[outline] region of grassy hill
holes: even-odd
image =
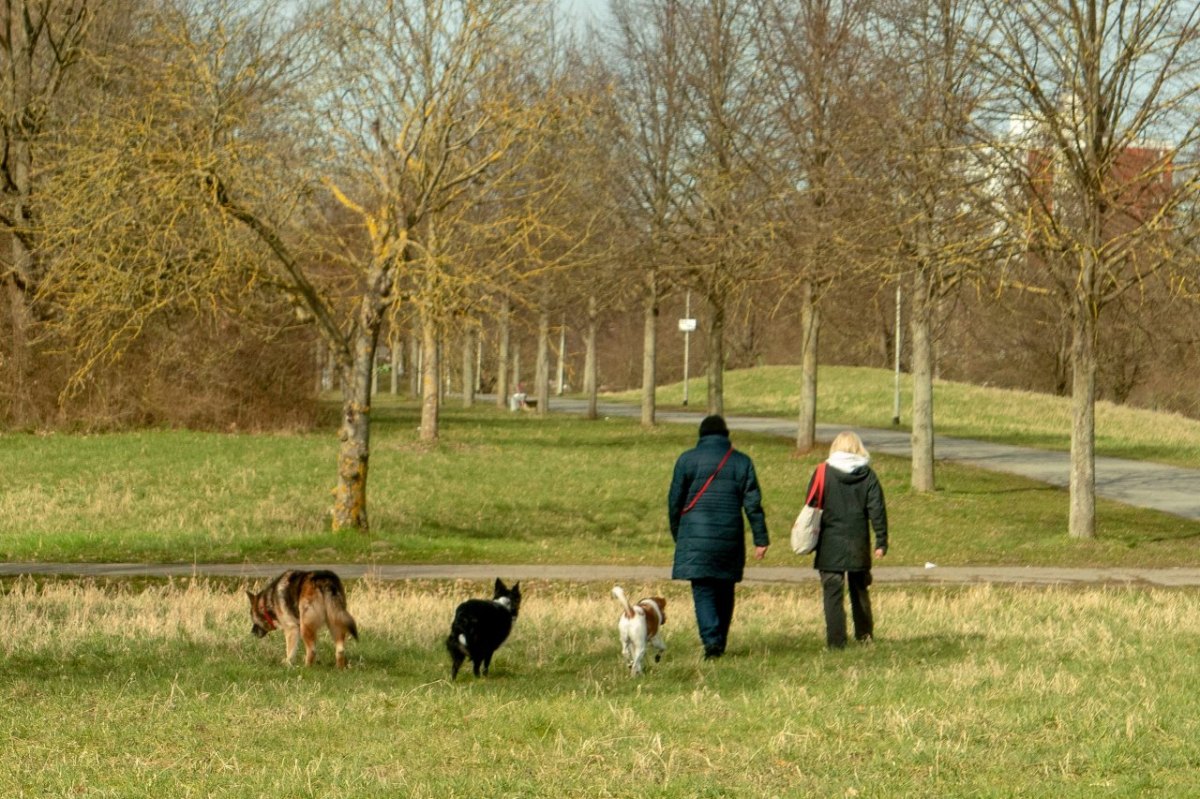
[[[1071,417],[1070,398],[938,380],[934,384],[935,428],[939,435],[980,439],[1064,451],[1069,449]],[[1200,466],[1200,422],[1174,413],[1162,413],[1100,401],[1096,408],[1097,454],[1161,462],[1190,467]],[[860,367],[821,366],[818,371],[818,422],[873,428],[891,428],[894,408],[894,374],[889,370]],[[798,412],[799,366],[768,366],[725,373],[725,407],[727,414],[739,414],[794,417]],[[681,382],[659,387],[656,398],[663,407],[679,407],[684,391]],[[907,427],[911,420],[911,377],[901,374],[901,425]],[[703,378],[689,381],[690,407],[703,409],[708,383]],[[641,395],[635,390],[608,396],[633,401]]]

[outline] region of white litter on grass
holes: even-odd
[[[928,569],[936,568],[937,564],[936,564],[932,562],[926,562],[925,564],[925,568]]]

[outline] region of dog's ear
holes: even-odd
[[[665,609],[667,602],[665,598],[659,597],[654,597],[654,599],[659,605],[660,609]]]
[[[496,578],[494,589],[494,596],[498,597],[504,594],[508,590],[500,578]]]
[[[515,597],[520,598],[520,594],[519,581],[515,582],[511,589],[510,593]]]
[[[246,590],[246,594],[249,600],[250,604],[253,609],[256,603],[256,595],[252,592],[250,590]]]

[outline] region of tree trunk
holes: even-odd
[[[421,381],[422,389],[422,404],[419,437],[421,441],[429,443],[437,441],[439,436],[439,423],[441,388],[439,334],[438,326],[431,314],[423,312],[421,316],[422,332],[422,348],[423,352]]]
[[[1093,309],[1095,305],[1082,296],[1074,302],[1073,339],[1071,353],[1072,377],[1072,417],[1069,534],[1071,538],[1090,539],[1095,537],[1095,394],[1097,318]]]
[[[645,274],[645,281],[643,303],[643,359],[642,382],[641,421],[642,427],[653,427],[656,422],[656,369],[657,323],[659,311],[659,303],[657,273],[654,269],[649,269]]]
[[[334,344],[322,337],[318,341],[318,346],[322,351],[321,359],[322,364],[320,378],[320,391],[332,391],[335,387],[336,377],[340,372],[337,361],[337,350]]]
[[[724,414],[723,382],[725,363],[724,341],[725,323],[725,312],[724,301],[710,294],[708,298],[709,308],[709,317],[707,327],[706,365],[707,389],[707,411],[709,415]]]
[[[596,296],[592,295],[588,299],[587,322],[585,336],[584,390],[587,396],[587,405],[586,418],[590,420],[598,419],[598,398],[597,359],[596,346],[598,313]]]
[[[496,375],[496,405],[502,408],[507,407],[509,395],[512,391],[510,386],[508,373],[509,363],[511,303],[506,295],[501,298],[501,305],[497,330],[498,348]]]
[[[537,401],[536,414],[543,417],[548,413],[549,399],[549,340],[550,324],[549,313],[543,310],[539,314],[537,349],[536,361],[535,394]]]
[[[379,327],[377,322],[374,326],[360,326],[352,344],[349,362],[342,364],[341,375],[343,405],[342,422],[339,432],[338,479],[332,511],[332,528],[335,532],[350,528],[365,532],[369,528],[367,510],[367,483],[370,447],[370,412],[372,372]],[[364,307],[370,301],[364,297]]]
[[[393,274],[390,264],[374,264],[369,271],[348,351],[339,358],[342,368],[343,419],[339,434],[338,483],[334,491],[334,505],[332,511],[332,528],[335,532],[347,528],[354,528],[364,532],[369,529],[367,510],[367,484],[369,457],[371,394],[378,341],[393,284]]]
[[[801,320],[800,324],[801,342],[801,378],[796,448],[798,452],[806,453],[812,450],[816,443],[817,380],[819,333],[820,324],[819,311],[815,303],[813,285],[807,281],[802,285],[801,298]]]
[[[521,355],[519,345],[512,347],[512,366],[510,382],[513,392],[526,393],[526,388],[521,377]]]
[[[1058,329],[1056,339],[1055,360],[1053,370],[1054,396],[1064,397],[1068,396],[1071,386],[1074,327],[1068,313],[1064,313]]]
[[[39,416],[34,391],[35,376],[33,350],[34,330],[37,318],[33,305],[33,297],[41,277],[36,258],[25,240],[18,235],[10,234],[10,247],[11,262],[5,280],[8,290],[11,332],[9,366],[12,421],[17,428],[35,426]],[[12,188],[10,211],[14,223],[18,228],[28,227],[31,199],[32,152],[28,142],[19,138],[9,144],[9,151],[6,155],[9,162],[9,172],[15,184]]]
[[[930,296],[930,278],[927,268],[920,266],[914,270],[910,318],[913,395],[912,399],[911,464],[911,484],[914,491],[923,493],[935,491],[934,452],[932,317],[933,306]]]
[[[403,340],[393,330],[392,341],[389,349],[391,358],[390,363],[390,392],[393,396],[400,394],[400,381],[403,374],[404,368],[403,348],[404,344]]]
[[[438,405],[440,417],[440,407],[444,406],[450,387],[451,373],[449,368],[442,368],[447,361],[444,335],[439,324],[435,331],[437,338],[436,372],[438,379]]]
[[[315,377],[316,377],[315,388],[318,397],[325,387],[326,355],[327,346],[325,340],[319,337],[315,341],[314,355]]]
[[[566,329],[565,320],[560,327],[556,377],[556,387],[555,392],[556,396],[562,396],[565,389],[565,362],[566,340]]]
[[[462,349],[463,362],[462,367],[462,388],[463,408],[473,408],[475,397],[475,370],[476,352],[474,331],[469,327],[463,332]]]
[[[30,351],[31,331],[34,319],[25,293],[15,280],[8,278],[5,282],[7,287],[11,336],[9,340],[7,372],[9,380],[8,392],[10,397],[11,420],[15,427],[24,428],[33,424],[36,417],[30,384],[32,357]],[[14,255],[18,245],[14,242]]]
[[[421,393],[421,383],[423,367],[422,360],[422,343],[423,335],[419,315],[412,319],[412,332],[409,339],[409,389],[411,397],[419,397]]]

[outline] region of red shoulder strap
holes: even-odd
[[[822,462],[816,468],[814,480],[805,504],[822,509],[825,490],[825,477],[826,463]],[[817,504],[813,505],[814,496]]]
[[[711,474],[702,487],[683,510],[680,515],[688,513],[704,493],[725,464],[733,451],[733,447],[731,446],[718,465],[715,471]]]

